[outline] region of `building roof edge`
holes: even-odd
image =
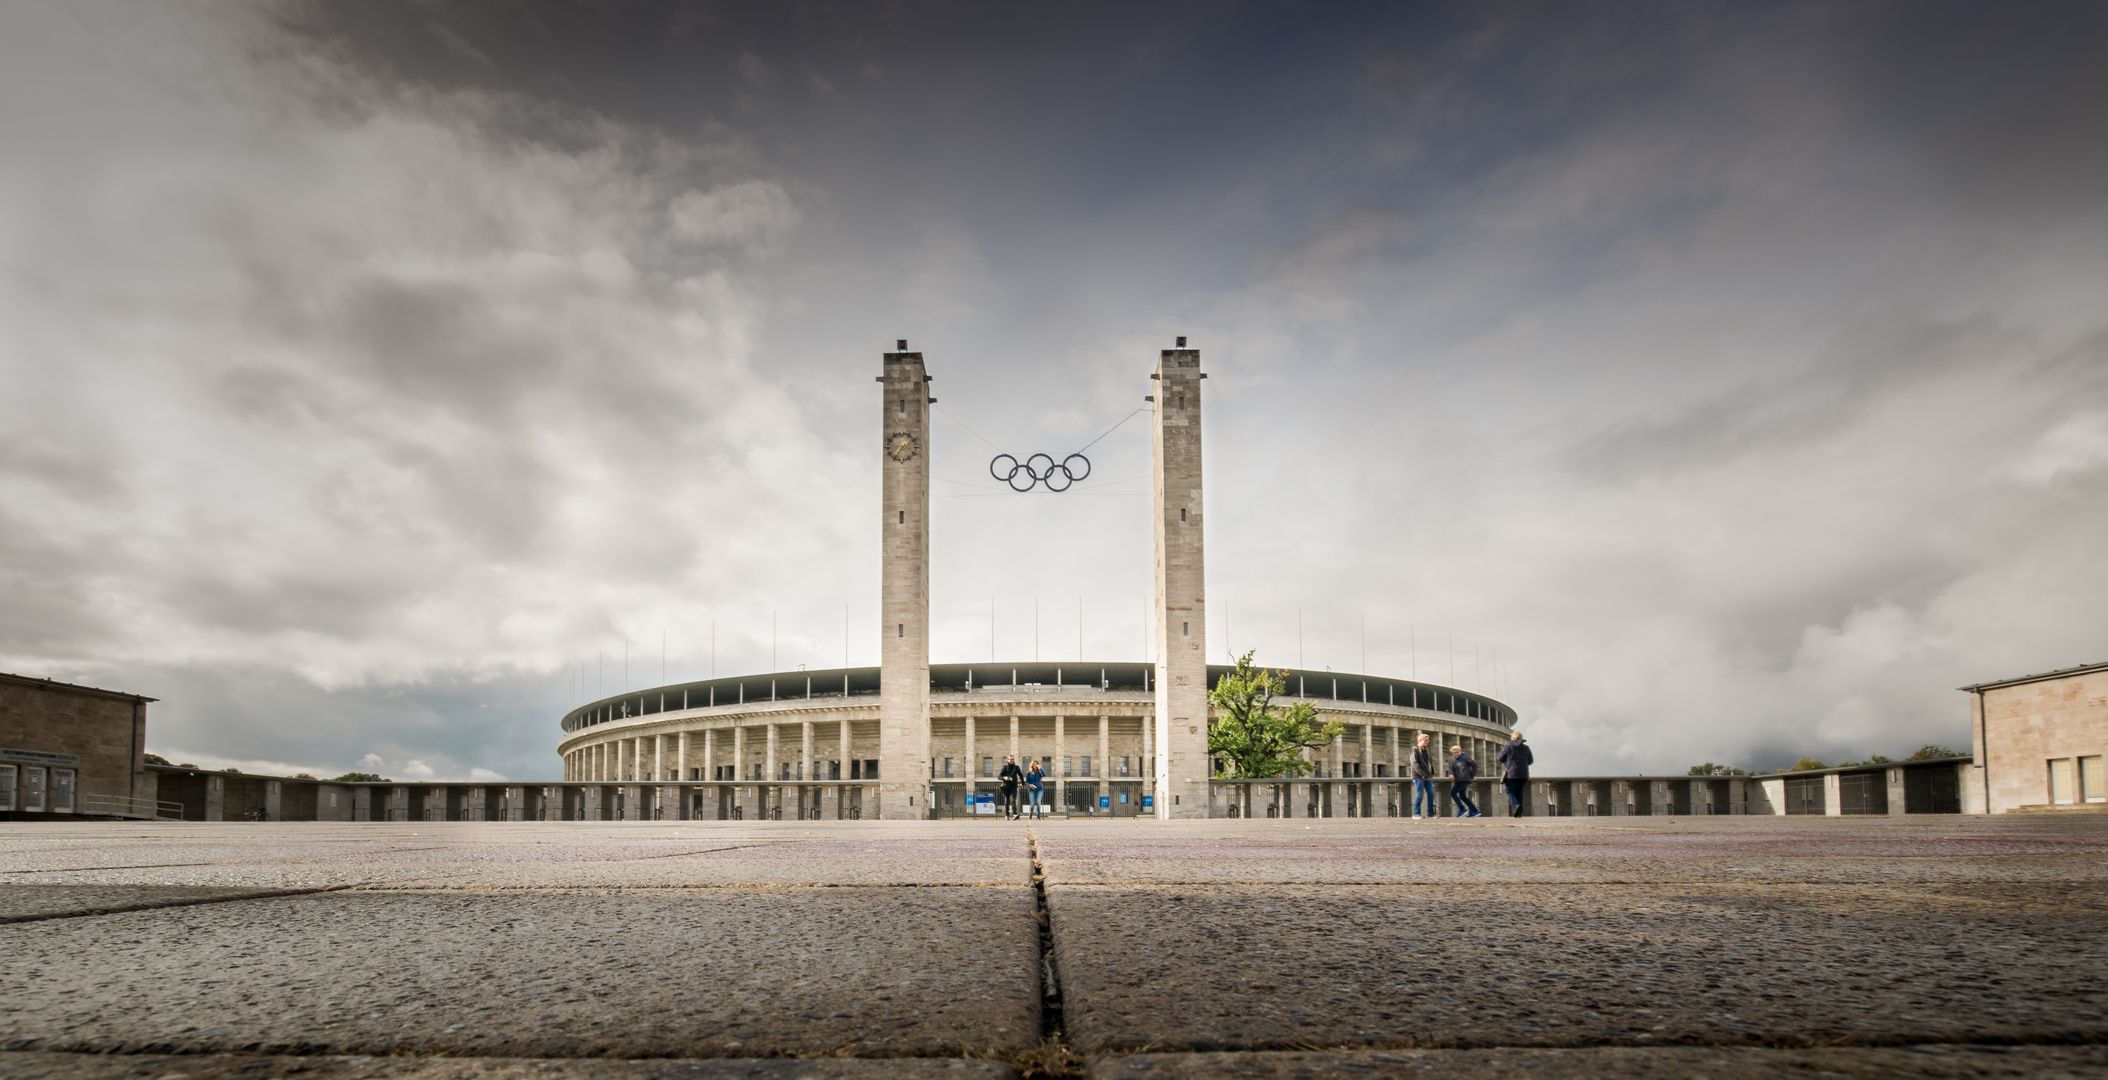
[[[1977,692],[2014,686],[2100,671],[2108,670],[2108,662],[2079,665],[2069,668],[1957,687],[1960,692]]]
[[[47,678],[38,678],[10,673],[0,672],[0,683],[75,692],[140,703],[154,702],[158,699],[134,693],[62,682]]]

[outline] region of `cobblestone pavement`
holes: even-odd
[[[381,824],[0,824],[0,1075],[55,1077],[687,1077],[1387,1075],[1670,1076],[2108,1076],[2108,818],[2046,815],[1996,817],[1148,822]]]

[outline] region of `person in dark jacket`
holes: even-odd
[[[1497,760],[1501,766],[1506,794],[1511,810],[1511,816],[1523,816],[1523,796],[1529,777],[1529,769],[1534,756],[1519,732],[1512,732],[1510,741],[1498,752]]]
[[[1413,786],[1413,816],[1416,821],[1422,817],[1422,802],[1424,798],[1426,817],[1433,818],[1439,816],[1435,790],[1433,784],[1435,776],[1429,735],[1423,733],[1418,736],[1410,757],[1410,774]]]
[[[1014,755],[1006,755],[1005,762],[998,774],[1000,785],[1001,801],[1005,815],[1014,820],[1019,817],[1018,808],[1019,784],[1023,781],[1024,775],[1017,763]]]
[[[1455,817],[1482,817],[1470,794],[1470,784],[1475,780],[1478,770],[1477,763],[1459,746],[1450,747],[1451,759],[1447,770],[1452,781],[1451,800],[1456,809]]]

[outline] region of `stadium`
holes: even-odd
[[[929,374],[904,340],[882,358],[881,663],[875,667],[733,676],[624,692],[566,712],[559,746],[565,782],[596,787],[567,793],[564,816],[677,819],[911,820],[992,812],[997,770],[1006,756],[1044,762],[1048,804],[1056,814],[1179,818],[1236,816],[1375,817],[1411,811],[1400,768],[1419,733],[1443,747],[1463,746],[1484,764],[1515,724],[1514,710],[1488,696],[1424,682],[1325,671],[1287,670],[1287,693],[1343,724],[1347,733],[1310,756],[1314,781],[1222,780],[1207,752],[1208,692],[1227,668],[1206,664],[1200,355],[1180,337],[1151,375],[1156,622],[1152,662],[931,664],[929,653]],[[1024,462],[1025,492],[1057,470]],[[1011,487],[1021,473],[1012,458]]]
[[[920,816],[947,817],[994,812],[995,774],[1006,755],[1046,763],[1048,809],[1066,815],[1152,816],[1156,806],[1154,665],[1129,663],[941,664],[930,667],[928,749],[910,758],[889,761],[880,749],[879,667],[774,673],[703,680],[645,689],[592,702],[563,717],[564,780],[613,786],[607,817],[627,817],[629,799],[646,800],[641,817],[673,819],[858,819],[875,815],[881,780],[918,780]],[[1493,698],[1430,683],[1325,671],[1287,670],[1287,703],[1310,698],[1324,719],[1341,721],[1347,731],[1312,757],[1311,777],[1328,783],[1210,784],[1209,816],[1284,816],[1284,806],[1304,792],[1287,817],[1390,816],[1409,811],[1410,795],[1398,782],[1415,737],[1426,732],[1441,746],[1461,745],[1483,764],[1507,737],[1514,712]],[[1229,668],[1210,665],[1209,686]]]

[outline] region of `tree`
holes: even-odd
[[[1780,771],[1785,772],[1793,772],[1826,769],[1830,767],[1817,759],[1803,756],[1797,763]]]
[[[172,764],[169,760],[155,753],[148,752],[143,755],[143,763],[152,765],[171,766]]]
[[[1959,752],[1938,744],[1927,744],[1911,755],[1907,760],[1924,760],[1937,758],[1966,756]]]
[[[1690,767],[1687,772],[1687,776],[1742,776],[1750,774],[1745,770],[1707,762],[1703,764]]]
[[[369,783],[388,782],[387,778],[372,773],[352,771],[333,778],[333,782]]]
[[[1273,697],[1286,689],[1286,671],[1275,673],[1253,665],[1251,651],[1239,658],[1234,669],[1220,677],[1208,697],[1221,717],[1209,727],[1208,752],[1227,764],[1216,775],[1252,779],[1300,776],[1312,766],[1301,754],[1338,738],[1345,730],[1341,721],[1319,722],[1313,702],[1301,699],[1284,711],[1273,704]]]

